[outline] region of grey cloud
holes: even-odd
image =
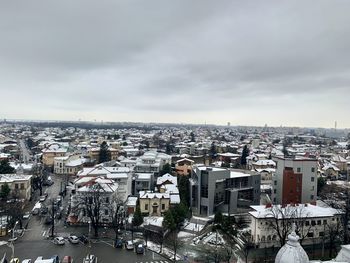
[[[318,121],[321,127],[331,120],[327,108],[334,114],[341,117],[344,125],[350,126],[344,114],[346,107],[342,98],[350,95],[350,31],[349,2],[343,1],[306,1],[283,2],[279,1],[223,1],[219,3],[212,1],[98,1],[77,0],[53,2],[44,1],[28,2],[13,1],[0,3],[0,30],[1,34],[0,51],[0,88],[3,95],[15,97],[29,108],[33,118],[50,118],[51,113],[56,118],[69,119],[81,114],[87,117],[122,121],[126,118],[148,121],[183,120],[189,122],[205,120],[220,123],[232,120],[244,124],[262,123],[257,113],[267,113],[265,122],[307,125],[315,112],[311,112],[303,119],[294,119],[292,109],[303,112],[311,105],[315,108],[319,108],[327,119]],[[24,113],[17,110],[13,104],[5,100],[2,111],[7,116],[22,118]],[[45,108],[45,113],[38,115],[39,105]]]

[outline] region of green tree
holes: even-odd
[[[10,166],[9,161],[6,159],[2,160],[1,159],[0,166],[0,174],[10,174],[15,173],[15,169],[14,168]]]
[[[243,148],[241,158],[241,165],[244,166],[247,164],[247,160],[246,159],[249,155],[249,150],[246,144]]]
[[[138,205],[137,204],[136,208],[133,218],[132,222],[134,227],[135,225],[136,227],[141,225],[143,222],[143,217],[141,213],[140,206]]]
[[[191,142],[195,142],[195,136],[193,132],[190,133],[191,141]]]
[[[176,229],[176,225],[174,217],[172,212],[170,209],[168,210],[164,213],[164,219],[162,224],[164,228],[171,230],[169,231],[174,231]]]
[[[99,159],[99,163],[107,162],[111,160],[111,155],[110,153],[108,143],[107,145],[106,141],[103,141],[101,145],[100,146]]]
[[[6,183],[2,185],[1,184],[0,194],[0,198],[5,200],[7,199],[9,195],[11,190],[8,184]]]
[[[179,184],[178,184],[180,196],[181,202],[185,204],[188,208],[189,207],[190,201],[190,184],[189,177],[187,176],[179,176],[178,178]]]
[[[163,167],[161,171],[160,172],[160,176],[161,176],[167,173],[171,174],[172,170],[171,165],[168,163],[166,163]]]
[[[177,228],[181,222],[182,223],[184,220],[188,215],[188,208],[183,202],[179,202],[181,203],[177,205],[170,211],[172,212],[172,216],[176,225]]]
[[[323,188],[326,184],[326,179],[322,177],[318,177],[317,182],[317,195],[319,195],[319,194],[322,190]]]
[[[219,211],[217,212],[216,213],[214,217],[214,223],[217,224],[222,224],[224,218],[223,217],[222,213]]]

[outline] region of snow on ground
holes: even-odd
[[[183,228],[186,230],[196,232],[200,232],[204,227],[205,226],[201,224],[189,223]]]
[[[163,219],[165,218],[161,217],[154,216],[150,217],[144,217],[144,225],[152,225],[162,227]]]
[[[201,241],[201,244],[212,245],[224,245],[225,243],[225,241],[220,233],[216,234],[215,232],[209,232],[207,233],[194,238],[192,242],[195,245],[199,244]]]
[[[195,234],[182,231],[181,230],[178,234],[178,238],[190,238],[195,236]]]
[[[147,242],[147,247],[148,249],[157,253],[163,254],[164,255],[171,259],[174,259],[174,252],[170,249],[163,246],[162,251],[162,253],[160,253],[160,245],[157,244],[150,241]],[[181,257],[178,255],[176,255],[176,260],[181,260]]]

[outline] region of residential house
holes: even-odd
[[[6,184],[8,185],[11,191],[10,192],[10,198],[23,199],[27,201],[31,199],[31,181],[32,175],[16,174],[0,174],[0,187]]]
[[[184,158],[183,159],[177,160],[175,165],[175,169],[178,175],[184,175],[186,176],[191,174],[192,170],[192,166],[194,163],[194,161],[190,159]]]
[[[118,189],[118,183],[110,179],[106,179],[102,177],[94,177],[84,183],[76,184],[75,193],[71,197],[71,212],[68,218],[68,223],[73,224],[87,224],[91,221],[88,215],[88,211],[92,209],[99,209],[98,213],[100,225],[105,225],[111,223],[113,219],[113,215],[117,206],[117,203],[120,202],[119,194]]]

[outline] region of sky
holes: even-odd
[[[176,123],[250,125],[321,127],[333,127],[336,120],[339,128],[350,128],[350,68],[350,1],[344,0],[247,1],[165,0],[133,1],[47,0],[25,1],[0,1],[0,118],[14,119],[152,122]]]

